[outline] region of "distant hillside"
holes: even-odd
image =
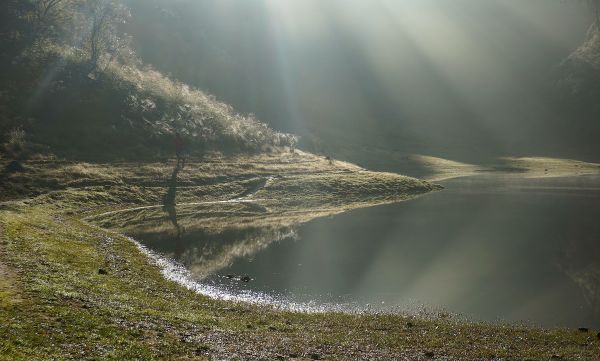
[[[586,98],[597,98],[600,90],[600,25],[597,21],[590,26],[584,41],[561,65],[562,77],[560,85],[566,89],[579,96],[583,96]]]
[[[587,37],[584,43],[571,55],[571,59],[589,64],[593,69],[600,72],[600,30],[599,25],[596,21],[590,28],[588,32]]]
[[[600,143],[598,143],[598,134],[600,134],[600,100],[600,25],[597,20],[589,29],[583,43],[578,47],[560,64],[556,78],[557,82],[557,103],[561,104],[562,117],[566,120],[565,125],[569,127],[563,134],[573,133],[578,137],[571,140],[572,144],[578,144],[582,149],[586,149],[588,154],[593,154],[597,155],[600,150]]]
[[[591,100],[595,101],[589,105],[600,105],[598,101],[600,94],[600,24],[596,22],[589,27],[585,40],[564,62],[561,66],[562,74],[560,85],[572,93],[577,96],[582,96],[584,101],[588,102]]]

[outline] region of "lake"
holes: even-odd
[[[255,295],[270,302],[336,310],[447,313],[474,320],[533,323],[540,326],[600,327],[600,176],[528,179],[512,175],[487,175],[443,181],[444,190],[404,202],[354,210],[341,214],[280,224],[275,221],[221,223],[218,228],[190,209],[170,210],[170,230],[148,226],[130,228],[126,232],[152,251],[187,268],[190,276],[203,285],[230,295]],[[184,214],[185,221],[177,219],[177,213]],[[146,223],[157,222],[151,216]]]

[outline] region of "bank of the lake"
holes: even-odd
[[[327,313],[299,313],[277,310],[269,306],[223,301],[200,295],[164,278],[158,265],[152,263],[129,238],[89,223],[84,219],[101,214],[108,218],[114,210],[139,207],[158,208],[164,203],[192,203],[217,202],[210,212],[223,212],[218,202],[229,200],[226,211],[245,216],[267,212],[286,217],[317,217],[350,209],[405,200],[440,189],[430,183],[389,173],[370,172],[350,164],[298,152],[257,156],[213,157],[192,161],[181,171],[173,169],[174,162],[93,164],[70,161],[46,159],[24,162],[24,171],[3,175],[0,216],[0,360],[90,359],[139,360],[164,359],[396,359],[419,360],[437,359],[568,360],[595,360],[600,353],[598,330],[542,329],[526,326],[477,323],[455,320],[442,315],[394,315]]]

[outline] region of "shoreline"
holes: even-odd
[[[157,204],[169,188],[164,179],[170,172],[168,165],[147,164],[113,167],[70,164],[58,167],[46,164],[17,178],[32,190],[42,177],[87,185],[80,188],[69,188],[23,200],[6,203],[0,209],[0,271],[11,274],[8,287],[0,281],[0,360],[59,359],[283,359],[408,359],[412,360],[447,359],[549,359],[553,356],[591,360],[600,352],[600,341],[594,339],[596,331],[583,332],[569,329],[543,329],[520,325],[489,324],[452,319],[442,315],[428,319],[416,315],[352,314],[334,312],[308,313],[278,310],[270,306],[219,300],[197,294],[164,277],[162,271],[126,236],[88,224],[84,219],[120,205]],[[263,224],[295,223],[300,220],[366,206],[400,201],[440,189],[425,182],[388,173],[369,172],[347,164],[333,165],[318,156],[302,155],[294,164],[286,154],[276,162],[274,156],[236,159],[229,165],[215,163],[211,174],[201,161],[182,171],[179,181],[185,188],[177,190],[177,201],[194,203],[213,202],[215,206],[201,209],[215,227],[221,226],[217,214],[257,220]],[[256,187],[256,178],[274,172],[283,176],[252,195],[269,213],[232,202],[224,209],[218,199],[229,199]],[[112,221],[129,222],[124,214],[105,214]],[[162,211],[161,206],[154,206],[148,212]],[[105,190],[106,182],[116,185]],[[205,171],[200,177],[193,169]]]

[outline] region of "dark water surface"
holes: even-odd
[[[198,218],[199,226],[187,231],[180,231],[175,241],[173,233],[139,233],[133,235],[149,248],[194,270],[203,267],[210,272],[195,272],[200,282],[216,286],[234,293],[253,291],[297,302],[350,304],[360,309],[409,311],[422,307],[433,310],[443,310],[477,320],[521,322],[531,322],[545,326],[600,326],[600,177],[584,177],[539,179],[493,176],[479,176],[443,181],[446,190],[405,202],[363,209],[283,227],[253,225],[213,231],[202,229],[202,219]],[[251,282],[230,279],[226,276],[250,276]]]

